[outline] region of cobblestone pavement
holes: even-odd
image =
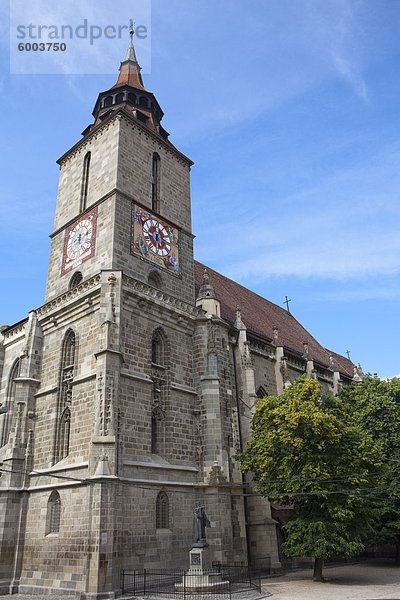
[[[400,600],[400,568],[391,563],[372,562],[324,568],[324,576],[327,581],[322,583],[312,581],[312,570],[304,570],[291,573],[275,578],[263,579],[263,589],[271,594],[271,600]]]

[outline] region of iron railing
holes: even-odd
[[[194,575],[183,569],[168,570],[164,569],[145,569],[133,570],[125,569],[121,571],[121,588],[123,594],[131,594],[135,596],[166,597],[178,600],[188,600],[206,596],[208,600],[215,598],[219,600],[227,599],[232,600],[232,595],[252,591],[261,592],[261,575],[246,566],[231,566],[215,565],[212,569],[204,570],[199,575]]]

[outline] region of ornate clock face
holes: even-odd
[[[178,229],[172,226],[163,220],[137,205],[133,204],[132,207],[131,253],[136,256],[155,265],[159,268],[164,269],[177,276],[180,277],[179,250],[180,246],[180,234]]]
[[[70,233],[67,245],[67,255],[70,260],[75,260],[81,256],[91,248],[93,232],[93,225],[91,219],[82,219],[73,229]]]
[[[143,236],[147,245],[152,252],[159,256],[167,256],[171,248],[171,241],[167,231],[163,225],[153,218],[150,218],[143,223]]]
[[[94,255],[95,249],[96,234],[97,214],[97,207],[83,216],[66,229],[62,267],[62,275],[75,268]]]

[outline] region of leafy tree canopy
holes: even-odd
[[[340,400],[348,406],[359,426],[369,435],[380,444],[384,454],[384,474],[379,492],[370,496],[371,506],[375,507],[378,517],[371,540],[378,543],[393,543],[397,545],[397,561],[400,565],[400,379],[382,380],[376,377],[366,376],[361,384],[354,384],[340,390]]]
[[[320,384],[315,380],[302,377],[280,396],[265,398],[259,401],[252,425],[253,435],[245,450],[239,457],[242,471],[253,473],[257,491],[268,497],[272,501],[287,505],[294,504],[293,517],[285,527],[288,537],[283,547],[287,554],[298,556],[312,556],[319,560],[321,574],[322,560],[327,558],[353,556],[363,549],[362,540],[373,516],[364,499],[364,494],[375,482],[370,476],[380,470],[382,459],[381,447],[358,425],[342,399],[322,396]]]

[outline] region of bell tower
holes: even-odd
[[[175,549],[167,563],[174,567],[184,562],[190,542],[193,491],[201,468],[198,450],[198,410],[193,368],[193,333],[195,325],[193,238],[191,231],[190,170],[193,163],[175,148],[161,122],[164,114],[155,96],[145,89],[132,40],[133,33],[115,85],[99,94],[93,111],[94,121],[83,131],[82,138],[58,160],[60,177],[44,305],[34,310],[28,320],[6,332],[4,367],[4,388],[10,405],[18,405],[8,437],[0,448],[0,460],[13,461],[28,474],[21,484],[29,486],[30,501],[10,502],[0,522],[1,573],[9,589],[27,591],[40,588],[75,591],[83,598],[114,598],[119,588],[121,567],[166,566],[165,547]],[[1,522],[20,524],[7,529],[7,540],[2,544]],[[16,487],[3,476],[0,486]],[[59,552],[66,558],[59,569]],[[22,395],[22,382],[26,387],[26,398]],[[8,551],[16,545],[19,553]]]
[[[109,89],[99,94],[93,112],[94,122],[83,131],[83,138],[59,159],[60,177],[54,228],[52,237],[46,295],[46,303],[103,269],[117,269],[142,282],[147,283],[188,302],[192,302],[194,297],[193,250],[191,227],[190,188],[190,168],[193,163],[175,148],[161,122],[164,114],[154,94],[145,89],[133,43],[133,29],[125,58],[121,63],[117,82]]]

